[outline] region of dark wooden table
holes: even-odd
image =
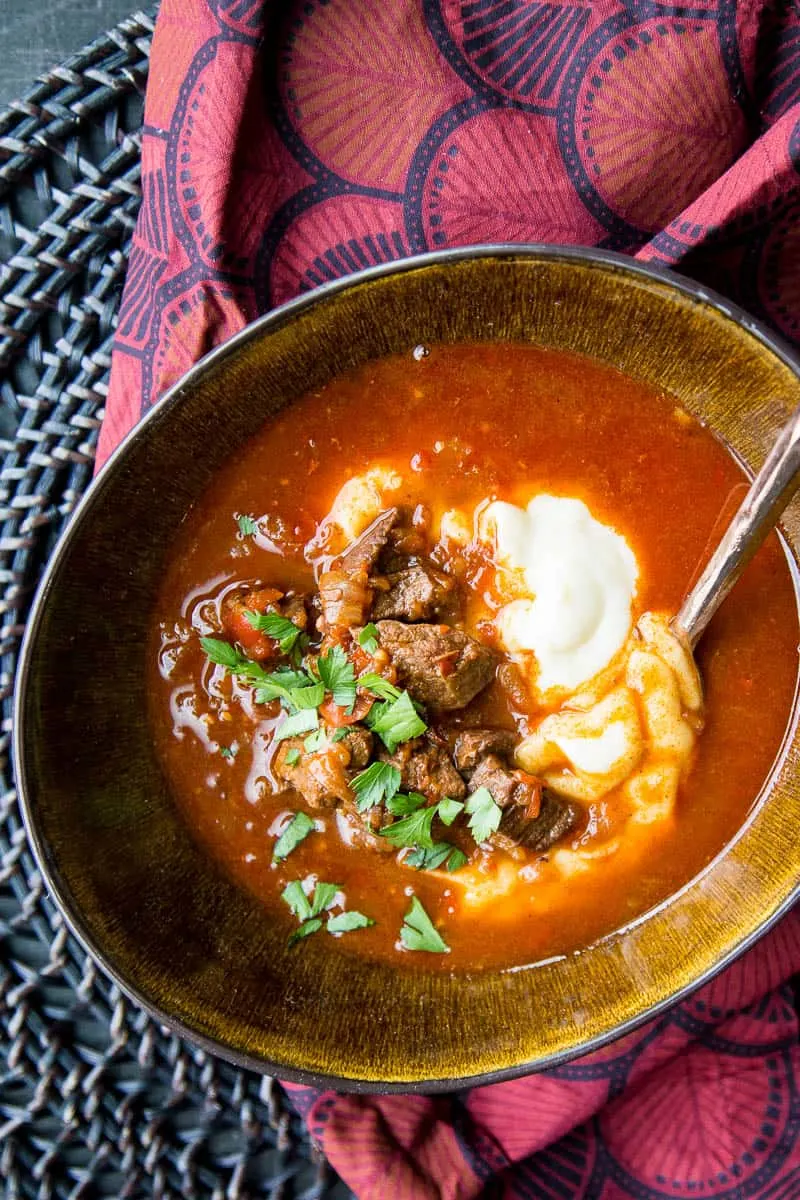
[[[54,67],[140,6],[150,8],[152,0],[137,5],[136,0],[0,0],[0,109],[22,94],[40,73]]]

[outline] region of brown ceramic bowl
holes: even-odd
[[[92,485],[48,567],[28,628],[18,678],[15,730],[16,771],[29,836],[45,878],[73,930],[124,991],[177,1031],[237,1063],[286,1077],[362,1090],[435,1090],[522,1074],[595,1048],[656,1013],[730,962],[789,907],[798,887],[800,808],[796,706],[783,750],[744,828],[702,873],[660,908],[580,954],[526,969],[472,975],[415,974],[337,954],[334,939],[310,939],[303,954],[292,954],[258,902],[236,887],[196,844],[173,803],[153,751],[146,718],[144,646],[156,590],[175,529],[215,472],[280,407],[366,359],[411,348],[420,341],[520,340],[582,352],[668,390],[721,434],[750,468],[757,469],[786,415],[800,399],[800,367],[790,351],[745,315],[694,285],[608,253],[548,247],[492,247],[452,251],[387,265],[326,286],[260,319],[194,367],[143,420]],[[793,554],[800,548],[800,502],[786,511],[783,528]]]

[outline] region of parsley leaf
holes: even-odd
[[[468,825],[477,843],[483,843],[499,827],[502,815],[502,810],[496,803],[487,787],[481,787],[466,800],[466,813],[471,814]]]
[[[313,918],[305,921],[290,937],[288,941],[289,949],[300,940],[320,930],[323,923],[319,918]]]
[[[300,750],[296,747],[292,747],[286,753],[284,761],[287,766],[295,766],[300,759],[301,755]]]
[[[419,899],[413,895],[408,911],[404,914],[404,923],[400,932],[400,939],[402,944],[406,949],[414,951],[425,951],[435,953],[448,953],[449,948],[435,928]]]
[[[465,804],[445,796],[438,804],[438,814],[440,818],[445,825],[450,826],[463,809]]]
[[[319,918],[321,913],[328,909],[333,902],[339,889],[337,884],[318,881],[310,900],[306,895],[300,880],[295,880],[286,886],[280,897],[287,903],[292,912],[302,924],[291,936],[288,943],[289,948],[299,940],[319,931],[324,923]]]
[[[421,807],[407,816],[380,830],[380,834],[398,847],[422,847],[426,849],[432,849],[434,845],[431,834],[432,823],[436,813],[436,805],[424,808]]]
[[[324,699],[324,684],[303,671],[286,667],[268,673],[260,664],[246,657],[237,647],[226,641],[214,638],[206,637],[200,639],[203,651],[212,662],[222,666],[235,675],[241,676],[256,687],[254,699],[259,704],[267,704],[277,698],[290,713],[300,709],[315,709]],[[314,728],[316,723],[307,725],[303,731]]]
[[[273,743],[275,744],[287,738],[310,732],[318,727],[319,719],[315,709],[303,709],[288,716],[273,735]]]
[[[403,692],[396,700],[374,706],[367,717],[367,723],[372,731],[379,736],[390,753],[394,753],[398,745],[417,736],[426,730],[427,725],[417,713],[407,692]]]
[[[347,932],[374,925],[375,921],[356,910],[349,910],[328,918],[327,929],[330,934]]]
[[[209,660],[216,665],[222,666],[235,673],[239,672],[246,659],[231,643],[213,637],[202,637],[200,641],[203,651]]]
[[[251,515],[240,514],[237,519],[239,530],[243,537],[252,536],[258,532],[258,524]]]
[[[299,921],[308,920],[312,915],[311,906],[299,879],[288,884],[281,893],[281,897]]]
[[[458,848],[447,842],[438,842],[433,844],[432,850],[418,847],[405,857],[404,864],[423,870],[435,870],[444,864],[447,872],[453,872],[463,867],[468,861],[467,856]]]
[[[290,695],[292,704],[298,709],[316,709],[324,698],[324,685],[321,682],[308,686],[290,689]]]
[[[423,806],[427,804],[427,798],[419,793],[414,792],[406,794],[397,794],[388,801],[387,807],[392,815],[399,816],[404,816],[414,812]]]
[[[229,760],[234,759],[238,750],[238,746],[234,746],[228,747],[222,747],[220,751],[222,757]]]
[[[307,752],[312,753],[322,749],[327,743],[327,737],[324,728],[319,728],[306,737],[304,741],[304,748]]]
[[[469,860],[467,856],[458,848],[453,848],[451,853],[446,862],[446,868],[448,872],[455,872],[465,866]]]
[[[274,612],[270,612],[262,614],[251,610],[245,610],[244,615],[251,626],[259,632],[263,633],[278,642],[281,653],[286,654],[290,653],[302,632],[292,621]]]
[[[434,870],[440,866],[454,848],[447,842],[433,843],[431,850],[419,846],[404,858],[404,863],[417,869]]]
[[[358,678],[357,683],[359,687],[369,691],[374,695],[385,701],[398,700],[402,694],[400,690],[379,674],[375,672],[368,672]]]
[[[319,881],[316,885],[312,900],[311,915],[316,916],[331,906],[339,889],[337,884],[323,882]]]
[[[357,796],[359,812],[365,812],[377,805],[392,799],[399,790],[401,779],[401,773],[395,766],[382,762],[375,762],[351,780],[350,786]]]
[[[378,647],[378,629],[374,623],[369,623],[363,627],[358,636],[358,643],[369,655],[374,655]]]
[[[263,686],[267,688],[275,688],[277,692],[315,686],[316,682],[307,672],[286,667],[282,667],[270,673],[265,673],[266,681]]]
[[[330,735],[330,739],[332,743],[336,743],[346,738],[351,731],[349,727],[345,726],[335,729]]]
[[[307,685],[315,682],[302,672],[285,671],[267,672],[261,664],[249,658],[229,642],[215,638],[204,637],[200,639],[202,649],[211,662],[226,668],[231,674],[242,677],[252,684],[268,691],[272,688],[275,680],[286,675],[302,679]],[[282,693],[279,687],[265,699],[260,701],[256,695],[257,702],[266,702]]]
[[[332,692],[334,703],[351,711],[355,703],[356,695],[356,686],[354,669],[340,646],[334,646],[318,659],[317,665],[320,677],[328,691]]]
[[[265,704],[277,699],[291,712],[299,707],[316,707],[312,702],[316,694],[311,690],[319,686],[306,672],[285,668],[270,673],[264,672],[255,693],[255,701],[260,704]],[[295,696],[300,693],[300,704],[295,703]]]
[[[314,830],[314,822],[305,813],[299,812],[294,814],[284,831],[277,840],[273,849],[273,862],[281,862]]]

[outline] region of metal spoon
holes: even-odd
[[[694,648],[717,609],[726,597],[800,485],[800,409],[798,409],[782,430],[761,469],[702,574],[685,598],[673,622],[673,627]]]

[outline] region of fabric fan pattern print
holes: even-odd
[[[576,243],[614,249],[679,269],[739,302],[790,340],[800,340],[800,10],[797,0],[698,0],[690,6],[643,0],[562,3],[510,0],[164,0],[155,33],[142,150],[142,200],[119,322],[100,461],[192,362],[264,311],[330,279],[427,250],[490,241]],[[800,1111],[797,1007],[789,980],[800,964],[800,917],[794,912],[718,979],[656,1021],[596,1053],[542,1075],[441,1098],[342,1096],[291,1086],[293,1101],[337,1170],[363,1200],[495,1196],[562,1200],[796,1200],[800,1195]]]

